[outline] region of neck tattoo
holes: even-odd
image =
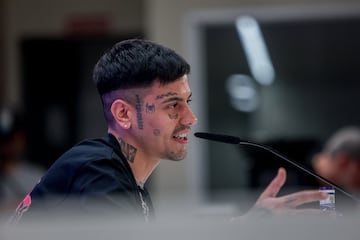
[[[133,146],[125,142],[123,139],[119,138],[118,139],[120,146],[122,152],[128,161],[132,163],[134,162],[137,149]]]

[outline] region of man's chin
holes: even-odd
[[[175,161],[180,161],[186,158],[187,154],[186,151],[185,153],[174,155],[172,155],[172,156],[168,158],[168,160]]]

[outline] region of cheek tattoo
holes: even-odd
[[[143,129],[143,122],[141,110],[142,106],[141,108],[141,103],[139,95],[136,95],[136,103],[137,119],[138,127],[139,129]]]
[[[155,129],[154,128],[153,133],[155,136],[159,136],[160,134],[160,130],[159,129]]]
[[[153,104],[149,104],[147,102],[145,108],[147,113],[154,113],[155,111],[155,105]]]
[[[133,146],[129,144],[128,144],[120,138],[118,138],[118,139],[120,146],[122,152],[128,161],[132,163],[134,162],[135,157],[137,149]]]

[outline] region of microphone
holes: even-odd
[[[331,186],[335,189],[341,192],[345,195],[349,197],[357,202],[360,202],[360,200],[352,194],[348,192],[344,189],[336,184],[325,178],[310,170],[304,166],[294,160],[288,158],[283,155],[277,151],[268,146],[261,144],[249,141],[243,140],[235,136],[224,135],[222,134],[217,134],[202,132],[198,132],[194,133],[195,138],[196,137],[209,140],[214,141],[230,144],[247,145],[263,149],[270,152],[280,158],[291,164],[312,176],[325,183]]]

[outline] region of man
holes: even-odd
[[[150,197],[146,189],[145,184],[147,179],[162,160],[166,159],[176,161],[184,159],[186,155],[186,148],[191,127],[198,121],[190,106],[192,94],[188,83],[189,79],[190,67],[184,59],[172,50],[151,41],[136,39],[130,39],[116,44],[100,58],[94,69],[94,79],[103,104],[103,108],[108,127],[108,135],[100,139],[88,139],[81,142],[62,155],[50,168],[41,180],[19,206],[13,221],[17,222],[27,209],[38,208],[58,209],[62,206],[77,206],[77,209],[104,211],[110,209],[120,215],[129,214],[138,214],[147,220],[153,216],[153,209]],[[322,199],[327,195],[316,191],[304,191],[281,197],[275,197],[286,180],[286,173],[284,169],[280,169],[278,174],[261,195],[255,205],[254,209],[268,209],[276,214],[305,203]]]
[[[16,206],[26,193],[30,191],[33,187],[34,182],[40,179],[44,172],[42,168],[33,164],[25,158],[25,156],[27,141],[24,126],[24,120],[21,111],[13,107],[7,106],[2,106],[0,109],[0,210],[7,211],[12,210]]]
[[[360,128],[353,126],[349,126],[340,129],[331,136],[320,153],[314,156],[313,163],[314,170],[320,175],[326,178],[340,186],[350,191],[356,192],[360,192]]]

